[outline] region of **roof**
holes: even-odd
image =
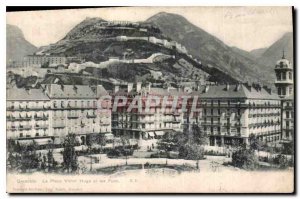
[[[7,100],[10,101],[10,100],[17,101],[39,101],[50,100],[48,96],[44,93],[42,89],[34,89],[26,90],[23,88],[12,88],[7,90]]]
[[[275,69],[288,68],[292,69],[292,65],[291,65],[290,61],[286,60],[288,59],[283,58],[283,59],[278,60],[276,64]]]
[[[121,89],[115,93],[112,94],[116,96],[122,96],[133,95],[142,94],[140,93],[145,92],[149,95],[167,96],[171,95],[176,96],[181,96],[186,95],[188,94],[182,91],[178,91],[177,89],[173,88],[168,89],[162,88],[153,88],[151,87],[149,91],[147,88],[143,88],[142,87],[141,92],[136,92],[135,88],[131,89],[133,90],[129,92],[127,92],[127,88],[125,89]]]
[[[50,98],[61,99],[71,98],[78,99],[78,98],[83,99],[99,98],[101,96],[108,95],[108,93],[102,85],[93,86],[85,85],[65,85],[53,84],[49,84],[51,85],[47,85],[47,92]]]
[[[240,84],[238,88],[238,85],[229,85],[229,87],[227,91],[226,85],[214,85],[204,86],[200,87],[199,91],[195,91],[191,94],[194,95],[199,95],[201,99],[202,98],[239,98],[258,99],[274,99],[279,100],[279,98],[277,94],[273,93],[269,93],[269,91],[265,90],[267,89],[262,87],[259,89],[260,88],[255,88],[251,86],[246,86],[242,84]],[[207,92],[205,92],[205,88],[208,88]]]

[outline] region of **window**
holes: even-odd
[[[286,118],[289,118],[289,111],[286,111]]]
[[[289,79],[292,80],[292,72],[289,72]]]
[[[213,127],[210,128],[211,133],[213,133]]]
[[[278,95],[281,95],[281,89],[282,88],[278,87]]]
[[[222,114],[221,113],[220,109],[218,109],[218,115]]]
[[[211,115],[213,115],[213,109],[211,109]]]
[[[208,114],[207,113],[205,108],[204,111],[204,115]]]
[[[282,72],[283,78],[281,79],[286,80],[286,72],[283,72],[283,74]]]
[[[282,95],[286,95],[286,89],[282,89]]]
[[[19,137],[23,137],[23,133],[21,133],[20,132]]]
[[[213,124],[213,118],[211,118],[211,124]]]
[[[289,87],[289,94],[291,95],[293,91],[293,88],[291,87]]]

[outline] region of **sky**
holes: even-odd
[[[39,11],[13,12],[8,12],[6,20],[7,24],[16,25],[22,30],[26,39],[37,47],[51,44],[56,42],[63,38],[73,27],[82,21],[87,17],[100,17],[106,20],[114,20],[143,21],[161,11],[178,14],[180,14],[192,23],[218,38],[228,45],[237,47],[248,51],[259,48],[268,47],[281,37],[284,33],[293,31],[292,26],[292,11],[291,7],[119,7],[117,8],[104,8],[82,9],[61,10]]]

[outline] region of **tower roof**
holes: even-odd
[[[291,69],[293,68],[290,62],[290,61],[285,58],[285,51],[283,50],[282,58],[281,59],[277,61],[275,68],[276,69]]]

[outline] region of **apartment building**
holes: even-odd
[[[245,84],[231,85],[226,85],[209,85],[199,88],[200,89],[192,94],[199,95],[201,111],[199,114],[200,126],[209,136],[209,144],[212,146],[218,146],[231,145],[235,142],[244,143],[248,143],[250,134],[255,134],[261,141],[268,142],[273,142],[281,140],[281,131],[280,127],[281,121],[281,109],[280,100],[278,96],[266,87],[262,87],[258,85],[249,85]]]
[[[115,103],[122,103],[114,100],[119,96],[124,97],[128,100],[125,106],[118,106],[116,110],[112,112],[112,130],[115,137],[126,136],[131,139],[143,140],[160,138],[167,132],[182,131],[183,114],[180,106],[176,106],[176,108],[172,110],[172,105],[174,97],[178,96],[178,105],[183,102],[180,96],[184,93],[179,91],[176,89],[171,89],[155,88],[151,87],[151,83],[148,87],[142,87],[141,83],[137,83],[135,88],[130,82],[127,89],[121,89],[117,88],[112,95],[112,101]],[[156,104],[149,100],[148,103],[149,111],[146,111],[147,101],[152,96],[158,97],[162,102],[165,97],[165,108],[163,108],[163,103]],[[129,111],[129,106],[133,103],[135,97],[140,97],[141,101],[141,109],[135,108]]]
[[[40,89],[32,89],[28,90],[16,88],[12,88],[7,90],[7,113],[6,111],[7,123],[6,125],[7,129],[7,139],[17,140],[20,145],[26,144],[30,144],[34,141],[39,145],[44,145],[52,141],[53,136],[50,130],[50,100],[48,96]]]
[[[101,110],[99,107],[99,97],[109,95],[102,85],[93,86],[81,85],[68,85],[48,84],[44,89],[50,99],[51,110],[50,115],[51,119],[50,124],[50,130],[55,137],[65,136],[68,134],[74,134],[78,137],[76,139],[82,144],[91,144],[90,142],[96,139],[100,134],[107,135],[111,133],[111,119],[110,100],[104,100],[101,105]]]
[[[21,143],[29,144],[35,141],[41,145],[45,145],[49,142],[53,143],[57,145],[61,144],[64,137],[69,134],[75,134],[77,143],[84,145],[94,143],[102,135],[107,137],[111,137],[111,118],[110,99],[101,101],[101,109],[99,97],[108,95],[107,91],[100,85],[95,86],[79,85],[67,85],[50,84],[44,85],[43,89],[32,89],[28,90],[22,89],[9,89],[7,99],[7,138],[16,140]]]

